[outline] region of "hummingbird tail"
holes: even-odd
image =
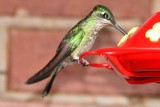
[[[49,80],[43,91],[42,95],[42,99],[43,98],[49,94],[47,93],[49,93],[52,86],[54,80],[58,73],[61,69],[58,67],[60,66],[56,67],[55,69],[50,76]]]
[[[45,67],[31,77],[24,83],[29,84],[30,84],[38,82],[45,79],[50,76],[53,70],[56,69],[57,65],[55,62],[55,58],[53,58]]]

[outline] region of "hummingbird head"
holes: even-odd
[[[102,27],[108,26],[112,26],[119,30],[122,34],[126,35],[127,34],[116,22],[113,15],[110,10],[106,7],[101,5],[96,5],[98,6],[95,6],[92,12],[92,14],[98,22],[99,24],[100,22],[100,25],[104,26]]]

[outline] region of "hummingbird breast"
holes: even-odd
[[[79,57],[80,55],[81,54],[86,51],[90,50],[92,47],[93,43],[94,43],[99,31],[105,26],[99,21],[93,21],[92,24],[88,23],[83,23],[85,24],[81,26],[83,26],[83,31],[84,29],[85,34],[80,44],[79,45],[72,54],[73,59]]]
[[[78,56],[79,58],[80,54],[81,54],[86,51],[87,51],[92,48],[92,46],[97,36],[98,32],[96,31],[91,32],[93,33],[89,33],[85,35],[82,41],[75,51],[74,51],[72,55],[73,57],[76,56],[77,57]]]
[[[81,53],[82,53],[86,51],[87,51],[92,48],[94,42],[95,42],[98,32],[94,31],[93,34],[89,35],[91,36],[86,37],[86,39],[84,43],[82,43],[82,47],[84,48],[81,49]]]

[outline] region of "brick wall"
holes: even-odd
[[[33,85],[27,85],[23,83],[32,75],[44,66],[54,55],[57,47],[62,38],[70,28],[76,24],[79,20],[89,13],[96,4],[103,4],[111,9],[118,23],[127,31],[132,27],[141,25],[150,15],[156,11],[159,11],[160,2],[157,0],[142,0],[138,1],[132,0],[120,0],[122,1],[114,0],[108,0],[104,1],[100,0],[83,0],[79,1],[73,0],[53,0],[55,1],[47,0],[43,1],[35,0],[29,0],[25,1],[19,0],[0,0],[0,66],[0,107],[19,106],[26,107],[31,106],[50,107],[65,107],[63,106],[72,107],[102,107],[106,106],[111,107],[159,107],[160,95],[160,88],[159,84],[131,85],[129,84],[114,72],[103,69],[88,67],[81,67],[80,65],[76,64],[66,67],[57,77],[54,83],[51,94],[43,100],[41,97],[41,92],[45,86],[46,80]],[[105,29],[101,31],[92,49],[103,47],[111,47],[116,46],[117,42],[122,36],[119,32],[111,28],[112,29]],[[103,59],[95,57],[93,61],[100,61]]]

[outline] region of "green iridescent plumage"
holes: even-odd
[[[75,61],[79,59],[79,55],[88,50],[91,48],[97,36],[99,31],[104,27],[114,26],[117,29],[124,34],[126,34],[124,30],[116,24],[116,23],[112,14],[110,10],[104,6],[100,5],[97,5],[88,15],[74,26],[65,36],[62,40],[60,44],[57,49],[56,54],[47,65],[43,68],[37,73],[27,80],[26,84],[31,84],[45,79],[48,77],[50,77],[48,82],[44,89],[42,96],[46,96],[49,92],[52,85],[53,81],[58,73],[66,66],[70,63]],[[88,61],[84,60],[84,64],[87,64],[87,62]]]

